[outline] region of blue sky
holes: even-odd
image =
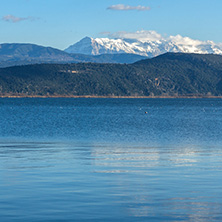
[[[64,49],[78,41],[85,36],[96,37],[106,37],[110,34],[124,31],[133,33],[134,32],[144,30],[153,30],[162,35],[176,35],[178,34],[203,41],[207,40],[211,40],[217,43],[222,42],[222,29],[221,25],[222,19],[222,0],[125,0],[1,0],[0,15],[0,43],[33,43],[41,45]]]

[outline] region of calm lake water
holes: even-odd
[[[11,221],[21,222],[30,221],[164,221],[222,221],[222,99],[11,99],[1,98],[0,104],[0,221],[6,222]]]

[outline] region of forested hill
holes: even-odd
[[[3,96],[91,96],[171,96],[175,97],[182,96],[222,96],[222,56],[217,55],[184,54],[180,53],[169,53],[150,59],[142,60],[136,63],[130,65],[112,64],[84,63],[74,64],[43,64],[22,66],[18,66],[0,69],[0,95]]]

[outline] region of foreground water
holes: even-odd
[[[222,221],[222,100],[218,99],[0,99],[0,221]]]

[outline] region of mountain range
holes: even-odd
[[[113,39],[107,38],[95,38],[86,37],[81,40],[73,45],[69,46],[64,52],[71,53],[80,53],[89,55],[112,54],[124,53],[137,54],[142,56],[153,57],[169,52],[195,53],[204,54],[222,54],[222,44],[217,44],[211,41],[204,41],[194,40],[190,38],[178,35],[176,36],[171,36],[167,38],[159,37],[161,38],[154,38],[150,37],[146,38],[121,38],[123,39],[117,38]]]
[[[33,44],[20,44],[16,43],[8,44],[10,43],[0,44],[0,67],[5,67],[17,65],[23,65],[41,63],[77,63],[84,62],[107,63],[118,63],[125,64],[133,63],[142,59],[151,58],[169,52],[208,54],[217,54],[222,55],[222,44],[217,44],[211,41],[204,41],[196,40],[178,35],[176,36],[164,37],[153,31],[147,32],[143,32],[137,33],[137,35],[122,34],[117,36],[113,36],[113,38],[96,38],[86,37],[74,44],[70,46],[63,51],[55,48],[42,46]]]

